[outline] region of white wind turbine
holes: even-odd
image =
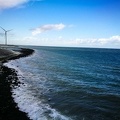
[[[0,26],[1,28],[5,33],[5,45],[7,45],[7,33],[11,31],[13,29],[9,30],[6,30]]]

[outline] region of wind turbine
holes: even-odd
[[[5,45],[7,45],[7,33],[11,31],[13,29],[9,30],[6,30],[0,26],[1,28],[5,33]]]

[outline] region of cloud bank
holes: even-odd
[[[50,24],[44,25],[34,29],[32,29],[32,35],[36,35],[47,31],[56,30],[61,30],[65,28],[66,26],[64,24],[60,23],[61,24]]]
[[[105,38],[93,39],[85,39],[87,40],[83,39],[76,39],[76,43],[79,44],[99,44],[103,45],[109,43],[114,43],[112,44],[116,43],[120,43],[120,36],[113,36],[109,38]]]
[[[67,46],[78,47],[93,47],[98,48],[96,47],[101,48],[120,48],[120,35],[115,35],[117,36],[113,36],[108,38],[87,38],[85,39],[79,38],[68,40],[62,40],[61,42],[63,46]]]
[[[52,38],[48,36],[47,37],[45,36],[33,36],[25,37],[23,41],[26,42],[26,46],[27,44],[34,45],[49,46],[57,46],[72,47],[84,47],[99,48],[119,48],[120,50],[120,35],[115,35],[117,36],[113,36],[108,38],[100,38],[96,39],[98,38],[92,39],[94,38],[79,39],[80,38],[74,39],[67,39],[62,36],[54,37]]]
[[[5,9],[15,7],[19,5],[21,5],[28,2],[30,0],[0,0],[0,9]]]
[[[115,35],[117,36],[113,36],[108,38],[93,38],[95,39],[91,38],[81,39],[80,38],[74,39],[67,39],[61,36],[58,36],[58,38],[54,37],[56,38],[50,38],[48,37],[47,39],[41,38],[37,38],[40,39],[36,42],[38,43],[45,46],[45,45],[52,46],[57,46],[72,47],[85,47],[100,48],[120,48],[120,37],[119,35]]]

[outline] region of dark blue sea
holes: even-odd
[[[105,49],[85,48],[81,48],[47,47],[27,47],[35,50],[35,53],[31,56],[25,58],[21,58],[17,60],[13,60],[6,64],[8,66],[12,68],[16,69],[18,75],[19,81],[23,83],[19,87],[13,88],[12,93],[14,99],[21,111],[28,113],[29,118],[35,120],[120,120],[120,49]]]

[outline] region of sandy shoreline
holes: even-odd
[[[0,63],[1,61],[0,70],[0,120],[30,120],[27,116],[27,114],[21,111],[19,111],[19,108],[18,108],[16,103],[14,101],[12,97],[11,88],[10,86],[19,86],[19,84],[23,84],[18,81],[17,74],[15,70],[7,67],[1,64],[8,61],[9,60],[13,59],[17,59],[21,57],[25,57],[30,55],[35,51],[31,49],[22,48],[18,50],[17,53],[19,52],[21,54],[16,54],[15,51],[8,50],[2,49],[0,49]]]

